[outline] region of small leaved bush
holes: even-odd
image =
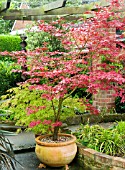
[[[33,130],[35,134],[42,133],[42,134],[46,131],[49,126],[44,126],[44,124],[40,123],[39,122],[39,121],[42,122],[46,119],[47,120],[54,120],[53,114],[52,105],[51,101],[41,98],[42,92],[39,90],[29,90],[29,85],[24,85],[26,86],[22,86],[14,88],[13,88],[7,91],[8,93],[5,95],[1,96],[1,100],[3,101],[4,100],[5,101],[0,104],[0,108],[7,111],[7,110],[11,113],[9,117],[9,119],[16,122],[16,125],[23,125],[30,131],[32,127],[32,131]],[[84,113],[86,108],[78,98],[74,98],[70,97],[63,103],[62,111],[62,115],[61,115],[63,122],[69,116],[75,116],[75,114],[76,108],[81,114],[81,112]],[[55,98],[54,102],[58,110],[58,103]]]
[[[119,113],[125,113],[125,102],[121,102],[121,98],[119,97],[117,97],[115,101],[116,108],[116,112]]]
[[[13,57],[7,55],[7,54],[4,56],[0,55],[0,96],[6,93],[6,89],[7,90],[13,87],[16,87],[18,82],[22,81],[21,74],[22,73],[16,73],[11,70],[18,69],[20,69],[20,66],[15,65],[16,61]],[[13,51],[17,51],[21,50],[21,48],[20,44],[21,40],[19,36],[5,35],[0,35],[0,51],[7,53],[7,51],[9,52]]]
[[[21,49],[20,42],[21,44],[21,38],[19,36],[5,35],[0,35],[0,51],[10,51],[8,52],[15,51],[20,51]]]
[[[63,45],[62,44],[60,40],[58,40],[56,36],[52,36],[50,33],[42,31],[31,31],[33,30],[27,32],[28,39],[27,37],[27,45],[28,43],[27,48],[29,50],[33,50],[37,48],[42,47],[46,44],[48,49],[48,51],[54,51],[58,50],[62,51],[60,50],[64,51]]]
[[[125,122],[121,121],[122,122],[117,122],[112,128],[106,129],[98,125],[95,125],[91,126],[87,124],[86,126],[82,125],[81,128],[74,134],[77,136],[78,142],[80,142],[82,145],[87,147],[109,155],[113,156],[117,156],[124,157],[125,155]]]
[[[14,62],[10,61],[12,62],[8,61],[1,61],[0,59],[0,96],[6,93],[6,89],[7,90],[13,87],[16,87],[17,85],[16,83],[21,81],[21,74],[16,72],[17,73],[11,71],[14,69],[16,69],[20,67],[16,65],[15,67]]]

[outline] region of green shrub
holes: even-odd
[[[23,125],[27,127],[28,127],[29,123],[34,120],[38,120],[38,119],[42,121],[46,119],[50,119],[53,120],[53,114],[52,105],[51,101],[47,101],[47,100],[41,98],[41,96],[42,92],[37,90],[29,90],[28,85],[24,87],[22,87],[22,86],[10,89],[9,91],[8,89],[8,94],[1,96],[1,100],[6,100],[6,101],[0,104],[0,108],[5,110],[9,110],[11,114],[10,115],[10,119],[16,121],[16,124],[19,125]],[[62,120],[64,120],[69,116],[75,116],[75,108],[76,108],[82,112],[86,111],[85,110],[85,106],[80,104],[82,103],[76,98],[70,98],[70,97],[66,99],[63,105],[62,112]],[[26,108],[30,106],[46,106],[46,108],[44,109],[39,110],[37,113],[33,114],[31,114],[28,116],[26,112]],[[46,127],[41,124],[39,125],[34,127],[32,130],[36,133],[40,132],[43,133]],[[54,102],[56,106],[58,103],[55,99]],[[30,128],[27,129],[30,130]]]
[[[14,62],[2,61],[0,61],[0,96],[6,92],[6,90],[8,90],[10,88],[17,86],[16,83],[21,81],[21,75],[20,73],[16,73],[12,72],[12,70],[17,68],[17,66],[14,66]]]
[[[10,51],[8,52],[15,51],[20,51],[21,49],[21,48],[20,44],[21,40],[19,36],[5,35],[0,35],[0,51]]]
[[[46,32],[41,31],[39,32],[27,32],[27,49],[32,50],[33,50],[40,47],[44,46],[44,43],[47,43],[48,51],[50,52],[60,50],[60,51],[64,51],[64,49],[60,41],[59,39],[58,41],[58,38],[54,36],[51,36],[50,34]]]
[[[100,152],[108,154],[114,156],[125,156],[125,122],[121,122],[123,121],[119,122],[113,128],[109,129],[105,129],[99,126],[100,125],[95,125],[91,126],[87,125],[83,126],[82,124],[81,128],[74,134],[76,135],[79,142],[83,145],[89,148],[91,148]]]
[[[115,108],[117,113],[125,113],[125,101],[124,104],[122,101],[121,103],[121,98],[119,97],[117,97],[115,101],[115,104],[116,108]]]

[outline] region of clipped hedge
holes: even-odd
[[[20,51],[21,49],[20,42],[21,44],[21,38],[19,36],[5,35],[0,35],[0,51],[10,51],[8,52],[15,51]]]

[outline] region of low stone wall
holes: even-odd
[[[82,145],[78,144],[78,152],[76,160],[79,165],[81,168],[81,170],[83,166],[83,170],[125,170],[125,158],[117,157],[110,156],[96,151],[92,149],[83,147]]]
[[[109,122],[122,121],[120,120],[125,121],[125,113],[121,114],[115,114],[99,115],[88,114],[73,116],[75,117],[68,117],[65,121],[66,124],[69,125],[75,125],[86,124],[87,122],[91,124],[92,123],[99,123],[103,122],[105,123]]]
[[[79,169],[82,170],[125,170],[125,158],[117,157],[110,156],[94,150],[89,148],[84,147],[80,144],[76,144],[78,145],[78,153],[76,159],[77,164],[79,165]],[[80,115],[73,117],[67,118],[67,119],[66,123],[69,125],[75,125],[86,124],[87,122],[91,124],[98,123],[103,123],[119,121],[125,121],[125,113],[121,114],[115,114],[99,115],[94,115],[90,114]]]

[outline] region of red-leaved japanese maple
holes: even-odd
[[[54,21],[48,24],[41,20],[38,24],[40,30],[45,31],[49,33],[59,39],[63,46],[65,50],[61,51],[59,50],[50,53],[47,49],[47,43],[45,47],[37,48],[36,50],[27,52],[22,54],[18,52],[11,54],[18,57],[18,64],[21,64],[22,66],[27,65],[27,71],[23,70],[21,74],[30,76],[31,77],[25,81],[31,84],[30,89],[40,89],[43,93],[41,97],[51,101],[54,117],[54,124],[49,120],[45,120],[42,124],[52,124],[54,128],[53,135],[53,139],[56,140],[58,136],[58,130],[61,125],[60,118],[62,107],[63,101],[67,98],[78,88],[87,88],[87,92],[93,94],[97,93],[99,89],[100,90],[105,90],[112,89],[116,92],[115,95],[121,97],[123,103],[125,100],[125,79],[124,75],[125,65],[124,66],[125,57],[124,44],[120,42],[119,38],[123,38],[123,35],[121,35],[117,38],[115,32],[117,28],[124,31],[125,25],[125,18],[122,16],[121,18],[120,7],[118,3],[113,1],[111,6],[103,8],[98,7],[98,11],[89,12],[94,16],[87,19],[79,19],[76,23],[64,22],[64,20]],[[42,122],[34,120],[30,125],[32,127]],[[58,99],[58,108],[55,108],[54,101],[55,98]],[[116,13],[112,11],[118,9]],[[33,111],[29,109],[28,111],[32,113]],[[91,108],[89,103],[87,107]],[[119,48],[118,44],[119,45],[123,48]],[[27,55],[27,60],[25,56],[25,55]],[[94,113],[99,113],[95,111]]]

